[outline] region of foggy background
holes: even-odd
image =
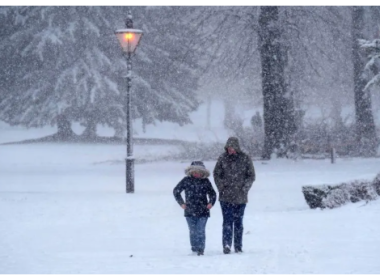
[[[55,141],[98,141],[97,126],[104,125],[114,129],[114,142],[125,134],[125,102],[127,65],[114,33],[115,29],[124,28],[128,11],[132,12],[134,27],[145,32],[132,59],[132,117],[139,120],[145,132],[146,125],[170,122],[185,125],[192,123],[188,114],[197,110],[202,103],[211,108],[212,101],[224,102],[224,111],[210,111],[204,121],[205,129],[209,128],[210,119],[216,114],[223,114],[225,128],[241,139],[244,146],[251,154],[268,158],[268,153],[287,157],[304,154],[322,154],[335,145],[341,155],[376,155],[380,122],[380,94],[377,85],[362,89],[378,72],[378,58],[366,69],[369,56],[363,49],[354,45],[361,39],[371,42],[379,38],[380,22],[380,10],[378,6],[370,7],[276,6],[272,8],[256,6],[186,6],[78,7],[46,6],[34,7],[20,6],[16,7],[0,7],[0,62],[0,120],[8,124],[29,127],[57,126]],[[360,93],[356,93],[355,68],[365,74],[364,84],[359,86]],[[85,128],[83,134],[78,136],[71,129],[72,123],[78,123]],[[267,62],[272,72],[263,74],[265,56],[273,62]],[[366,101],[365,108],[354,99],[361,94]],[[264,106],[265,95],[269,101],[273,95],[280,97],[267,102],[273,105]],[[277,49],[264,49],[265,39]],[[265,91],[264,75],[272,88]],[[250,111],[252,119],[243,118],[244,111]],[[360,64],[355,57],[355,51],[360,55]],[[367,113],[360,117],[362,111]]]

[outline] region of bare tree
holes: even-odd
[[[294,142],[301,120],[298,116],[303,115],[301,106],[306,96],[311,96],[320,101],[331,96],[332,86],[326,90],[322,88],[328,80],[330,85],[340,74],[339,83],[346,84],[342,79],[348,75],[336,70],[344,64],[345,53],[341,51],[342,43],[339,36],[343,24],[339,24],[344,18],[343,11],[333,7],[212,7],[204,8],[194,7],[191,11],[191,24],[195,27],[197,36],[194,43],[204,50],[205,72],[203,79],[207,82],[212,79],[226,83],[220,93],[226,101],[225,120],[226,125],[233,128],[236,122],[233,118],[233,105],[242,98],[241,93],[248,91],[241,88],[239,81],[249,80],[248,86],[253,97],[257,92],[262,94],[264,108],[265,150],[262,156],[269,159],[271,152],[276,152],[278,156],[286,156],[290,143]],[[254,86],[261,85],[261,89],[256,90]],[[333,85],[339,90],[340,85]]]

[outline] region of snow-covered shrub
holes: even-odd
[[[316,187],[310,186],[306,186],[302,187],[302,191],[304,195],[306,201],[311,209],[320,208],[324,208],[322,204],[322,200],[326,197],[328,189],[327,190],[327,186],[323,185],[323,186]]]
[[[377,195],[379,195],[380,197],[380,172],[375,178],[372,183],[373,186],[375,191],[376,191]]]
[[[358,180],[348,183],[344,183],[333,186],[328,185],[312,186],[306,186],[302,187],[302,191],[304,195],[305,199],[307,203],[311,209],[320,208],[335,208],[347,203],[350,202],[354,203],[362,200],[368,201],[377,199],[380,194],[380,172],[373,181],[358,181]]]
[[[373,200],[377,198],[377,195],[374,189],[372,182],[368,181],[355,181],[350,184],[347,187],[350,197],[350,201],[354,203],[363,200],[370,201],[368,200]]]
[[[329,185],[329,190],[326,194],[325,198],[322,199],[322,207],[320,208],[334,208],[342,205],[348,202],[349,200],[349,195],[347,187],[347,184],[342,184],[341,186],[331,187]]]

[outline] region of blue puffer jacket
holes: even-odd
[[[213,206],[216,201],[216,194],[209,179],[207,178],[197,178],[190,176],[186,176],[176,186],[173,191],[174,196],[179,205],[186,204],[186,208],[184,212],[184,217],[210,217],[210,212],[207,206],[210,202]],[[182,191],[185,191],[185,202],[181,195]]]

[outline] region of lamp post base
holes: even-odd
[[[126,161],[126,192],[129,193],[134,193],[134,159],[132,158],[127,158]]]

